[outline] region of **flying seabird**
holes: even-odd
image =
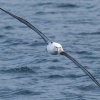
[[[86,71],[86,68],[82,65],[75,59],[66,52],[64,50],[61,45],[61,44],[58,43],[53,41],[46,36],[39,30],[31,24],[26,20],[11,13],[1,8],[0,9],[1,10],[15,18],[21,22],[26,25],[40,35],[47,44],[47,50],[50,54],[54,55],[61,54],[59,55],[64,55],[65,56],[71,60],[79,67],[84,71],[86,75],[88,75],[100,88],[100,84],[99,83],[94,77],[87,69]]]

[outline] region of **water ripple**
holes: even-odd
[[[28,67],[21,67],[17,68],[5,69],[0,70],[0,72],[9,73],[36,73],[34,70]]]
[[[9,30],[15,29],[11,26],[5,26],[4,29]]]
[[[18,89],[15,91],[16,92],[12,94],[17,95],[41,95],[43,93],[39,92],[35,92],[27,89]]]
[[[54,74],[56,75],[49,75],[48,78],[53,79],[64,78],[62,75]]]
[[[5,36],[4,35],[0,35],[0,37],[2,40]]]
[[[50,66],[49,69],[54,70],[64,70],[66,68],[62,67],[56,66],[58,67],[54,66]]]
[[[90,91],[94,89],[96,87],[92,85],[88,85],[86,86],[78,86],[77,88],[84,91]]]
[[[70,9],[74,8],[78,8],[79,6],[75,4],[73,4],[69,3],[71,4],[61,3],[59,4],[55,7],[62,8],[72,8]]]
[[[80,54],[84,55],[84,54],[88,55],[92,55],[93,53],[89,51],[78,51],[75,53]]]
[[[47,5],[48,6],[54,4],[50,2],[43,2],[45,3],[40,2],[42,3],[37,3],[33,5],[30,5],[34,7],[34,6],[38,6],[36,7],[41,6],[46,6]]]
[[[92,33],[89,32],[87,33],[78,33],[81,35],[100,35],[100,32],[90,32]]]

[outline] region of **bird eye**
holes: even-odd
[[[58,47],[56,47],[56,50],[58,50]]]

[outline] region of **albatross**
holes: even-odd
[[[82,69],[85,74],[88,75],[100,88],[100,84],[88,70],[82,65],[74,58],[71,56],[66,52],[64,50],[61,45],[61,44],[58,43],[53,41],[50,39],[44,34],[34,26],[26,20],[13,14],[8,11],[5,10],[1,8],[0,9],[1,10],[6,13],[15,18],[21,22],[26,25],[40,35],[46,43],[47,45],[47,50],[50,54],[55,55],[59,55],[57,54],[62,55],[64,55],[65,56],[75,63],[78,67]]]

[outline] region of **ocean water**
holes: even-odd
[[[50,55],[46,50],[46,45],[42,38],[32,30],[26,26],[10,16],[0,10],[0,100],[100,100],[100,88],[79,68],[71,61],[65,57],[60,55]],[[96,79],[100,82],[100,0],[0,0],[0,7],[17,15],[27,20],[31,23],[41,31],[48,37],[55,41],[59,42],[67,52],[75,58],[91,72]]]

